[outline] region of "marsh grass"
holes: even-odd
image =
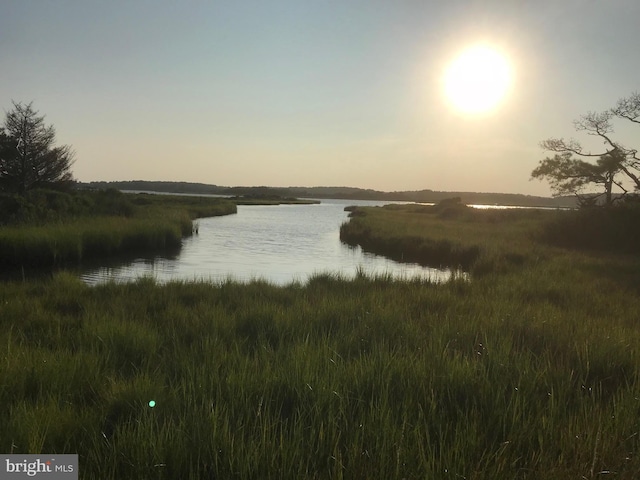
[[[160,249],[180,245],[184,227],[180,218],[151,220],[145,219],[133,219],[118,217],[105,217],[94,219],[87,219],[70,223],[35,227],[4,227],[0,232],[0,250],[3,255],[0,263],[7,267],[30,266],[51,266],[80,261],[85,258],[107,255],[125,251],[139,251],[147,249]],[[186,216],[185,221],[191,222]]]
[[[89,210],[79,215],[64,203],[66,215],[59,212],[56,221],[22,223],[0,227],[0,265],[7,269],[30,267],[49,267],[81,262],[83,260],[123,253],[159,251],[180,246],[182,238],[193,233],[192,220],[203,216],[211,216],[235,213],[237,206],[224,200],[201,197],[158,196],[148,195],[125,195],[119,192],[96,192],[91,195],[85,192],[81,197]],[[74,205],[80,202],[77,198]]]
[[[340,227],[340,238],[350,245],[360,245],[363,249],[402,261],[414,262],[436,267],[458,268],[479,275],[518,269],[526,262],[538,259],[545,249],[531,240],[538,233],[541,223],[555,213],[538,210],[480,210],[459,205],[445,207],[416,205],[388,205],[383,207],[358,207],[351,214],[351,218]]]
[[[127,285],[86,286],[70,274],[59,274],[47,282],[5,283],[0,290],[0,398],[5,407],[0,414],[0,450],[10,452],[79,453],[82,478],[594,478],[602,471],[615,472],[616,478],[633,478],[640,469],[640,424],[638,299],[631,286],[593,273],[594,258],[569,252],[552,260],[524,265],[521,270],[436,285],[421,281],[401,282],[384,277],[345,279],[332,275],[315,275],[308,283],[279,287],[262,282],[182,283],[157,284],[150,278]],[[615,269],[624,260],[611,257],[609,267]]]
[[[423,478],[480,479],[635,478],[640,470],[640,337],[638,308],[640,260],[636,256],[563,250],[543,243],[537,231],[553,212],[478,212],[456,207],[438,211],[418,205],[367,210],[348,223],[408,255],[441,241],[459,262],[461,252],[478,249],[470,264],[471,280],[460,277],[439,285],[420,280],[397,281],[387,276],[368,277],[361,272],[351,281],[331,274],[314,275],[307,283],[279,287],[263,282],[176,282],[160,285],[147,277],[130,284],[85,285],[71,274],[61,273],[48,280],[0,284],[0,438],[0,451],[19,453],[79,453],[81,477],[102,479],[153,478],[266,478]],[[153,199],[138,206],[169,215],[171,211]]]
[[[540,238],[547,243],[563,247],[587,249],[594,251],[613,251],[640,254],[640,205],[636,202],[628,202],[609,208],[587,208],[576,211],[560,211],[556,213],[552,221],[546,222],[540,233]]]

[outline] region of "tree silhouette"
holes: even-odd
[[[4,128],[0,130],[0,190],[22,193],[35,188],[67,188],[73,184],[73,179],[70,169],[73,163],[73,152],[70,146],[66,145],[55,147],[55,127],[45,125],[43,116],[38,116],[38,112],[33,109],[31,104],[25,104],[13,102],[13,109],[6,114]]]
[[[625,160],[625,155],[617,150],[612,150],[611,152],[601,155],[595,164],[573,158],[571,152],[565,152],[543,160],[531,174],[532,178],[545,179],[549,182],[554,195],[564,195],[573,194],[577,195],[581,205],[594,205],[597,197],[605,195],[605,205],[612,205],[614,200],[613,193],[613,185],[617,186],[624,190],[624,188],[616,178],[620,171]],[[596,197],[588,196],[583,196],[579,193],[586,186],[592,184],[604,187],[604,192]]]
[[[541,148],[556,153],[554,157],[543,159],[532,173],[532,178],[545,179],[549,182],[554,195],[575,194],[580,198],[580,190],[590,184],[603,185],[606,198],[605,204],[609,205],[613,203],[612,189],[616,185],[622,192],[623,196],[629,191],[626,186],[630,181],[638,192],[640,189],[640,160],[637,149],[627,147],[613,138],[615,119],[623,119],[637,124],[640,123],[640,94],[635,93],[619,100],[614,108],[603,112],[589,112],[574,122],[575,129],[588,135],[599,137],[605,145],[604,151],[592,152],[584,149],[578,140],[559,138],[550,138],[541,142]],[[585,161],[591,158],[598,158],[596,164]]]

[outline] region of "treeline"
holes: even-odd
[[[474,204],[552,207],[576,207],[575,197],[564,197],[552,198],[517,194],[470,192],[447,192],[430,190],[385,192],[371,189],[364,189],[352,187],[291,187],[241,186],[231,187],[188,182],[150,181],[134,180],[136,181],[102,182],[91,182],[78,184],[80,188],[102,189],[111,188],[122,190],[163,192],[170,193],[200,194],[234,196],[271,197],[275,196],[305,198],[327,198],[360,200],[401,201],[435,203],[447,198],[460,197],[462,202],[468,204]]]

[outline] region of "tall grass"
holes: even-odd
[[[363,249],[388,256],[397,260],[422,263],[431,266],[461,268],[477,275],[508,270],[539,257],[541,248],[531,241],[544,219],[551,218],[554,212],[535,210],[479,210],[460,205],[450,206],[388,205],[384,207],[357,207],[351,214],[351,218],[341,226],[340,237],[345,243],[361,245]]]
[[[67,208],[66,215],[55,221],[33,222],[0,227],[0,266],[5,268],[58,266],[91,258],[102,257],[118,253],[155,250],[180,247],[182,237],[191,235],[193,230],[192,219],[204,216],[211,216],[235,213],[237,206],[224,200],[199,197],[153,196],[149,195],[128,196],[117,192],[97,192],[92,196],[86,193],[79,198],[86,200],[95,214],[91,216],[84,213],[78,217]],[[66,209],[71,202],[62,203]]]
[[[361,275],[349,281],[330,275],[317,275],[307,283],[278,287],[264,283],[174,283],[158,285],[148,278],[129,285],[109,284],[90,288],[66,273],[45,282],[5,283],[0,288],[0,399],[5,407],[0,413],[0,450],[18,452],[79,453],[82,478],[492,478],[596,478],[599,472],[609,471],[618,478],[633,478],[640,471],[638,415],[640,411],[640,335],[637,328],[638,292],[618,279],[593,274],[592,267],[601,260],[571,254],[505,273],[435,285],[420,281],[402,282]],[[616,268],[623,259],[609,259],[609,267]]]
[[[477,479],[636,478],[640,468],[640,333],[638,322],[640,260],[635,256],[561,250],[540,242],[541,226],[553,212],[477,212],[462,208],[436,211],[419,205],[365,210],[349,222],[408,255],[431,242],[450,242],[451,251],[477,248],[470,281],[460,278],[442,284],[358,275],[351,281],[332,275],[316,275],[306,283],[279,287],[264,282],[174,283],[159,285],[147,278],[131,284],[86,285],[65,272],[49,280],[0,283],[0,426],[0,451],[19,453],[80,453],[80,477],[106,479],[147,478],[266,478],[457,478]],[[150,202],[140,206],[169,214],[172,210]]]
[[[601,251],[613,251],[640,254],[640,205],[636,202],[630,202],[611,208],[587,208],[577,211],[565,211],[557,212],[552,221],[546,223],[540,233],[540,238],[546,242],[563,247],[587,249]]]
[[[0,250],[2,254],[1,264],[8,267],[27,266],[52,266],[72,262],[79,262],[84,258],[108,255],[122,251],[153,249],[180,246],[184,226],[178,222],[169,220],[161,221],[112,217],[105,217],[97,219],[89,219],[79,222],[37,227],[6,227],[0,231]]]
[[[142,209],[146,216],[162,215],[167,211],[177,210],[186,211],[189,217],[193,219],[198,218],[224,215],[236,213],[237,209],[235,203],[223,198],[183,195],[168,195],[146,194],[142,193],[140,194],[131,194],[125,195],[133,205]]]

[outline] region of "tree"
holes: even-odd
[[[593,205],[601,195],[605,195],[605,205],[609,206],[613,204],[613,186],[616,185],[622,188],[615,178],[620,171],[625,158],[619,151],[615,150],[600,157],[595,164],[573,158],[572,153],[568,152],[557,154],[553,157],[544,159],[532,173],[532,178],[545,179],[549,182],[555,196],[573,194],[577,195],[581,205]],[[583,188],[591,184],[600,185],[605,189],[602,194],[594,196],[584,196],[580,193]]]
[[[635,92],[628,97],[620,99],[611,111],[616,116],[630,121],[634,123],[640,123],[640,93]]]
[[[31,104],[26,105],[19,103],[13,102],[13,109],[6,114],[4,129],[0,129],[0,190],[22,193],[35,188],[47,187],[54,188],[67,188],[74,182],[70,169],[73,163],[73,152],[70,146],[65,145],[54,147],[55,139],[55,127],[45,125],[43,116],[38,116],[38,112],[33,109]]]
[[[640,192],[640,160],[637,149],[627,147],[613,139],[614,119],[622,119],[640,124],[640,94],[634,93],[628,97],[620,99],[614,108],[601,113],[588,112],[573,123],[576,130],[602,139],[605,146],[604,151],[594,152],[585,150],[577,140],[560,138],[551,138],[541,142],[541,148],[556,153],[555,157],[543,159],[532,173],[532,178],[545,179],[550,182],[554,195],[575,194],[584,202],[587,198],[581,195],[581,190],[588,185],[601,185],[604,189],[605,203],[610,206],[614,200],[612,193],[613,186],[617,186],[624,197],[628,192],[628,182]],[[581,159],[599,158],[594,164]],[[575,159],[573,155],[580,157]]]

